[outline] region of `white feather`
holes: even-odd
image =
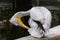
[[[46,32],[45,36],[49,37],[47,38],[52,38],[60,35],[60,25],[54,27],[50,29],[48,29],[50,30]]]
[[[36,37],[42,37],[43,34],[40,33],[44,31],[41,31],[41,29],[37,27],[39,26],[34,22],[32,21],[35,20],[41,22],[45,30],[48,31],[45,29],[49,29],[50,28],[51,20],[52,16],[51,18],[51,13],[50,12],[47,8],[43,7],[32,7],[30,10],[21,12],[18,12],[15,14],[13,16],[10,20],[11,23],[15,25],[19,25],[17,22],[16,18],[19,16],[22,17],[30,14],[29,24],[31,28],[31,30],[30,28],[28,32],[33,36]],[[36,35],[35,36],[35,34],[36,34]],[[37,34],[38,34],[38,35],[37,36]]]

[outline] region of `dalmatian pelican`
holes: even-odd
[[[22,11],[15,13],[15,16],[14,14],[10,20],[11,23],[18,26],[19,25],[27,29],[28,29],[28,31],[32,36],[40,38],[41,37],[45,34],[44,33],[41,26],[40,25],[40,29],[39,27],[36,21],[37,21],[41,23],[45,31],[48,31],[50,27],[51,23],[51,18],[52,20],[51,13],[47,8],[43,7],[36,6],[38,7],[32,7],[30,10],[26,11]],[[30,17],[28,21],[29,24],[31,28],[27,27],[29,26],[24,25],[24,24],[21,19],[21,17],[25,16],[29,15],[30,15]],[[35,20],[35,21],[34,22],[34,20]]]
[[[47,8],[43,7],[35,6],[37,7],[32,7],[30,10],[26,11],[22,11],[15,13],[9,21],[13,24],[17,26],[19,25],[27,29],[28,29],[28,31],[31,35],[31,36],[39,38],[43,37],[44,34],[46,37],[54,37],[58,35],[59,34],[60,36],[60,32],[58,28],[60,28],[60,26],[55,27],[50,29],[51,22],[52,18],[51,13]],[[21,19],[21,17],[25,16],[29,15],[30,15],[30,17],[28,21],[29,24],[31,28],[30,28],[23,23]],[[39,26],[38,23],[41,23],[42,25],[43,26]],[[55,31],[55,29],[56,29],[56,30]],[[45,31],[44,32],[44,30],[45,30]],[[58,32],[59,32],[59,33],[58,34]],[[57,34],[56,35],[56,33],[57,33]]]

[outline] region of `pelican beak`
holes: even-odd
[[[23,25],[21,26],[27,29],[29,29],[29,27],[25,25],[22,21],[20,15],[19,17],[18,15],[17,20],[20,25]]]

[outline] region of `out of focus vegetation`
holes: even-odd
[[[27,35],[30,35],[28,34],[27,30],[21,27],[18,26],[15,26],[9,22],[9,20],[11,18],[15,12],[17,12],[17,11],[27,10],[30,9],[32,6],[43,6],[49,9],[51,12],[52,13],[52,16],[53,18],[52,18],[52,25],[51,25],[52,27],[60,24],[60,0],[32,0],[32,1],[26,0],[24,1],[24,0],[18,0],[18,1],[17,0],[0,0],[0,40],[13,40],[13,39],[20,38],[20,37],[27,36]],[[24,23],[26,23],[27,24],[27,20],[26,19],[28,19],[28,17],[25,17],[23,18]],[[26,18],[25,20],[24,18]],[[29,3],[29,2],[31,2]],[[23,4],[22,4],[23,3]]]

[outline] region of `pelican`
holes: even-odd
[[[50,36],[48,35],[50,30],[49,29],[51,24],[51,20],[52,20],[51,12],[48,9],[44,7],[39,7],[39,6],[33,7],[31,9],[27,11],[20,11],[20,12],[15,13],[14,15],[12,16],[12,18],[9,20],[13,24],[17,26],[19,25],[19,26],[21,26],[29,30],[28,31],[31,34],[31,36],[39,38],[43,37],[44,34],[45,36]],[[22,21],[21,19],[21,17],[25,16],[30,15],[30,17],[29,19],[28,22],[31,28],[28,27],[28,26],[25,25]],[[42,24],[42,27],[41,26],[38,26],[38,23],[37,22],[40,22]],[[44,30],[46,31],[44,32]],[[34,20],[36,20],[34,21]],[[42,29],[42,28],[44,28]],[[45,29],[43,30],[43,29]]]

